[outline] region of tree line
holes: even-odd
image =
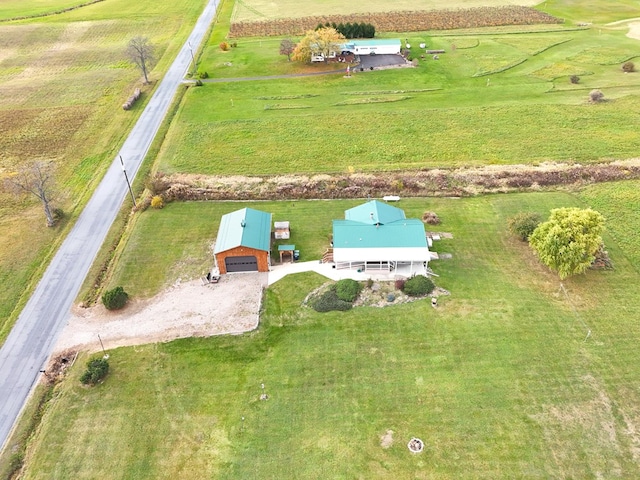
[[[358,23],[356,22],[352,23],[348,22],[345,24],[332,22],[328,22],[323,25],[321,23],[316,27],[316,31],[321,29],[331,27],[348,39],[361,38],[374,38],[375,34],[375,26],[369,23]]]

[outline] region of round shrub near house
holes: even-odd
[[[523,241],[527,241],[529,237],[541,222],[541,218],[540,215],[534,212],[521,212],[510,218],[507,220],[509,230],[512,234],[516,235]]]
[[[352,306],[352,303],[340,299],[337,295],[335,285],[311,302],[312,309],[318,312],[341,311],[351,310]]]
[[[155,209],[162,209],[165,205],[162,196],[158,195],[152,197],[151,201],[150,206]]]
[[[107,374],[109,370],[109,366],[108,361],[104,358],[90,360],[87,364],[87,370],[83,374],[80,379],[81,383],[88,385],[94,385],[101,381]]]
[[[354,302],[357,298],[363,286],[358,282],[352,279],[342,279],[337,282],[335,286],[335,291],[338,298],[343,301],[348,302]]]
[[[407,295],[416,297],[426,295],[430,293],[434,290],[435,286],[431,280],[425,276],[421,275],[417,275],[405,281],[404,287],[404,291]]]
[[[102,296],[102,301],[105,307],[109,310],[115,310],[123,308],[127,302],[129,297],[128,295],[120,285],[111,290],[105,292]]]

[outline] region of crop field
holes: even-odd
[[[637,60],[639,41],[625,37],[623,31],[573,30],[514,34],[500,33],[458,35],[406,34],[419,67],[371,72],[356,72],[346,79],[343,72],[318,77],[239,82],[208,83],[188,91],[158,159],[161,171],[229,175],[238,173],[259,175],[297,173],[394,170],[496,164],[551,162],[588,162],[635,157],[640,149],[640,136],[635,126],[638,122],[640,73],[624,74],[619,67],[626,60]],[[214,77],[229,78],[295,72],[296,65],[278,54],[279,39],[240,39],[236,47],[225,53],[213,46],[205,52],[200,67]],[[595,88],[601,89],[610,101],[595,105],[588,103],[588,93]],[[437,61],[419,52],[420,42],[430,48],[447,50]],[[571,74],[581,77],[577,85],[568,81]]]
[[[338,12],[342,14],[388,12],[391,7],[388,3],[377,0],[364,3],[353,2],[347,3],[336,0],[322,0],[301,3],[294,0],[279,0],[275,1],[261,0],[236,0],[232,18],[232,22],[251,21],[257,21],[282,18],[292,18],[321,15],[330,15]],[[541,2],[534,0],[453,0],[447,3],[440,0],[400,0],[392,4],[391,9],[400,11],[409,11],[447,9],[468,8],[487,6],[517,5],[532,6]]]
[[[301,35],[316,28],[318,24],[332,24],[365,23],[375,25],[376,33],[387,32],[411,32],[429,30],[447,30],[505,26],[549,25],[562,24],[562,20],[533,8],[513,5],[500,7],[480,7],[468,9],[419,11],[396,11],[381,13],[374,13],[343,15],[339,14],[311,16],[270,20],[255,22],[232,22],[229,37]]]
[[[116,471],[126,478],[465,478],[473,471],[473,478],[636,478],[640,473],[636,450],[640,420],[640,398],[636,385],[640,367],[634,360],[639,338],[637,290],[639,266],[631,249],[637,241],[637,216],[614,215],[619,206],[610,201],[612,194],[626,201],[637,201],[638,181],[593,186],[575,195],[556,193],[497,195],[463,199],[403,199],[400,204],[410,216],[420,216],[425,209],[436,211],[443,221],[438,229],[453,233],[453,239],[436,242],[435,251],[453,253],[453,259],[433,263],[438,285],[450,291],[434,310],[426,300],[387,308],[360,307],[347,312],[320,314],[299,306],[307,293],[326,281],[313,273],[286,278],[268,289],[260,329],[241,336],[186,340],[110,351],[111,372],[104,383],[94,388],[81,387],[78,380],[87,357],[81,357],[55,395],[33,440],[23,478],[100,478]],[[506,233],[506,218],[522,210],[547,214],[552,207],[596,205],[608,219],[605,239],[615,270],[593,271],[565,281],[563,291],[556,276],[541,267],[526,245]],[[161,211],[146,211],[141,218],[164,249],[131,242],[126,255],[145,255],[147,264],[170,265],[192,256],[190,245],[201,242],[203,227],[232,205],[200,202],[171,204]],[[291,218],[298,232],[314,229],[327,218],[339,218],[352,201],[264,203],[259,207]],[[406,444],[414,435],[426,443],[422,454],[410,454]],[[163,231],[177,223],[185,234],[176,237]],[[303,251],[316,250],[310,237],[299,240]],[[142,274],[126,287],[139,290],[146,280]],[[269,398],[261,402],[262,385]]]
[[[178,39],[185,38],[205,2],[182,0],[171,2],[110,0],[74,10],[68,13],[13,23],[0,23],[0,179],[35,160],[52,161],[55,165],[58,190],[54,203],[70,216],[76,215],[113,157],[152,90],[152,86],[143,88],[143,99],[132,111],[124,112],[120,106],[139,82],[140,72],[125,59],[124,52],[128,39],[141,34],[147,35],[156,48],[157,64],[151,74],[152,80],[157,80],[180,45]],[[21,296],[30,289],[30,278],[57,244],[64,225],[53,230],[46,228],[40,205],[35,198],[17,198],[5,192],[0,193],[0,340],[7,334],[8,320]],[[26,1],[20,3],[26,12],[43,3]],[[67,2],[46,3],[51,8],[65,7]],[[0,2],[8,8],[12,2]]]

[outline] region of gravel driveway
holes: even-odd
[[[237,334],[253,330],[258,327],[259,313],[263,289],[267,286],[267,273],[242,273],[222,276],[219,283],[203,285],[201,280],[178,282],[160,294],[148,300],[131,301],[123,310],[115,312],[108,311],[100,304],[90,308],[74,307],[72,316],[60,336],[54,351],[59,352],[69,349],[87,350],[93,352],[101,350],[98,334],[107,350],[117,347],[169,341],[179,338],[198,336],[203,337],[222,334]]]

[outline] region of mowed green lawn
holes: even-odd
[[[214,174],[272,174],[390,170],[546,162],[587,162],[634,157],[640,149],[638,124],[640,73],[624,74],[619,66],[627,60],[638,61],[640,42],[626,37],[622,30],[589,30],[514,34],[458,35],[416,34],[408,38],[419,64],[418,68],[357,72],[345,79],[344,72],[317,77],[237,82],[208,83],[187,93],[158,158],[160,171]],[[277,53],[280,39],[238,39],[238,46],[224,53],[213,43],[205,52],[199,68],[217,78],[293,73],[300,67]],[[420,59],[419,43],[448,51],[435,62],[429,54]],[[596,105],[588,103],[588,92],[598,87],[609,101]],[[579,75],[580,83],[571,84],[569,75]]]
[[[260,329],[241,336],[186,340],[110,351],[111,372],[102,386],[81,388],[78,379],[86,358],[82,356],[56,394],[33,441],[25,478],[114,478],[190,478],[636,478],[640,473],[635,451],[640,423],[639,367],[635,359],[639,339],[637,289],[639,278],[637,258],[629,247],[637,243],[637,217],[610,216],[606,244],[616,268],[612,271],[592,271],[564,282],[565,295],[556,276],[539,265],[526,245],[506,234],[505,219],[522,210],[545,213],[553,207],[596,204],[607,217],[620,206],[607,200],[615,191],[620,198],[637,199],[638,182],[594,186],[576,195],[557,193],[498,195],[464,199],[403,199],[399,205],[412,217],[427,209],[436,211],[443,221],[438,230],[452,232],[455,238],[435,243],[436,251],[453,253],[452,260],[433,262],[438,284],[451,292],[434,310],[427,301],[387,308],[359,308],[343,313],[318,314],[299,306],[306,294],[326,280],[310,273],[283,279],[268,290]],[[182,229],[198,238],[216,210],[208,203],[173,204],[162,211],[143,214],[158,227],[181,219]],[[192,242],[171,235],[164,237],[165,251],[131,244],[131,251],[148,252],[150,264],[163,255],[178,261]],[[345,202],[301,202],[292,207],[265,204],[275,215],[305,205],[319,216],[340,216]],[[293,223],[294,235],[316,225],[315,217],[307,216]],[[425,442],[424,453],[412,455],[405,446],[414,435]],[[393,440],[383,448],[381,438],[385,435]],[[261,402],[262,383],[269,399]]]

